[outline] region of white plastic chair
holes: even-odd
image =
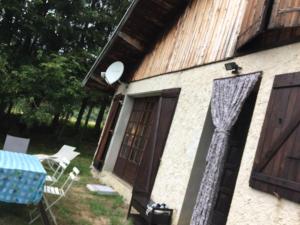
[[[30,140],[31,139],[24,138],[8,135],[6,135],[6,137],[4,145],[3,150],[8,151],[16,152],[21,153],[27,153],[28,148]]]
[[[54,223],[57,225],[56,219],[53,213],[51,208],[64,197],[65,197],[67,193],[70,189],[73,183],[78,180],[78,176],[80,172],[77,167],[74,167],[72,171],[66,180],[60,188],[55,186],[51,186],[45,185],[44,187],[44,191],[43,200],[46,206],[45,211],[49,213]],[[40,217],[40,214],[38,214],[34,217],[32,216],[38,212],[35,208],[30,214],[31,219],[29,223],[30,225]],[[56,196],[57,198],[51,202],[44,196],[49,195]]]
[[[63,159],[63,161],[59,163],[56,169],[52,175],[47,175],[46,178],[46,182],[48,182],[52,185],[58,182],[61,177],[68,166],[70,162],[66,160]]]

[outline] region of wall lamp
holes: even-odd
[[[243,68],[241,67],[235,62],[229,62],[231,63],[227,63],[226,62],[225,67],[227,71],[232,71],[232,73],[237,75],[239,74],[239,70],[240,70]]]

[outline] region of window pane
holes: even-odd
[[[120,152],[120,156],[135,164],[140,164],[143,156],[144,151],[148,141],[148,137],[150,133],[152,124],[151,118],[153,118],[154,109],[155,103],[158,100],[155,98],[149,98],[145,99],[137,99],[135,102],[126,130]]]

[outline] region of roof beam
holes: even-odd
[[[149,21],[160,27],[163,27],[165,24],[163,22],[159,22],[161,21],[155,18],[156,17],[144,15],[145,20]]]
[[[153,2],[165,9],[169,10],[173,8],[174,8],[174,3],[169,3],[168,1],[164,0],[152,0],[152,2]]]
[[[138,40],[123,32],[119,32],[118,35],[118,36],[130,45],[136,49],[141,52],[144,52],[145,48],[143,44]]]
[[[103,87],[98,85],[96,82],[92,82],[90,79],[89,82],[86,83],[85,88],[92,90],[102,91],[100,92],[108,94],[112,94],[114,93],[114,89],[108,87],[106,88]]]
[[[107,87],[108,85],[100,79],[94,76],[91,76],[91,79],[101,86],[103,87]]]
[[[98,89],[103,90],[104,89],[103,86],[101,86],[97,83],[90,80],[88,80],[90,81],[86,83],[85,88],[96,89]]]
[[[107,85],[100,84],[101,83],[100,79],[93,76],[91,76],[89,80],[85,85],[85,87],[91,89],[95,89],[103,91],[105,93],[110,93],[108,94],[114,93],[115,89],[113,86],[110,86],[106,84]],[[100,80],[100,83],[99,82]]]

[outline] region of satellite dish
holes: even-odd
[[[117,61],[113,63],[107,68],[106,72],[100,74],[102,75],[102,76],[106,81],[109,85],[111,85],[116,82],[120,79],[124,71],[124,65],[121,61]]]

